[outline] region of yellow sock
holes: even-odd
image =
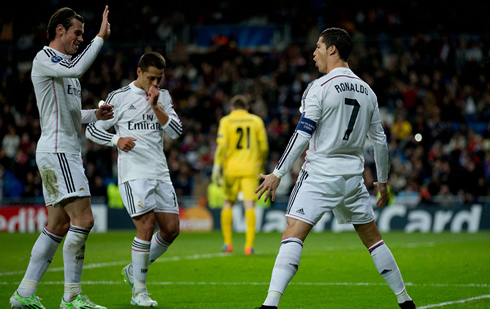
[[[224,239],[224,244],[227,245],[231,245],[232,243],[232,223],[233,221],[232,210],[233,209],[229,208],[227,209],[223,209],[221,212],[221,226],[222,232]]]
[[[251,247],[253,247],[255,236],[256,222],[256,218],[255,209],[253,208],[245,211],[246,227],[246,241],[245,246],[246,248]]]

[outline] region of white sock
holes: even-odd
[[[150,256],[150,264],[152,263],[167,251],[168,248],[171,244],[171,242],[166,241],[161,237],[160,232],[161,231],[157,231],[153,236],[151,240],[151,244],[149,256]]]
[[[405,289],[402,292],[402,293],[396,295],[397,297],[398,303],[401,304],[405,302],[405,301],[409,301],[412,300],[408,294]]]
[[[368,249],[371,255],[377,270],[387,283],[396,295],[401,295],[405,291],[406,296],[410,299],[406,293],[404,283],[401,274],[394,258],[391,252],[382,240],[372,246]]]
[[[149,263],[149,255],[151,243],[152,242],[139,239],[135,237],[132,246],[132,256],[133,276],[134,280],[133,293],[135,295],[139,293],[147,291],[146,285]]]
[[[65,278],[65,291],[63,297],[65,301],[70,302],[78,295],[82,293],[81,286],[81,280],[83,268],[85,251],[85,246],[90,230],[81,227],[71,226],[70,227],[65,239],[63,249],[64,268]]]
[[[267,306],[278,306],[282,295],[284,292],[288,284],[297,272],[300,262],[303,247],[303,243],[300,239],[294,238],[286,238],[281,241],[281,246],[274,265],[268,295],[264,303]]]
[[[23,279],[17,291],[20,296],[25,297],[29,297],[36,293],[38,284],[44,274],[52,261],[56,251],[63,238],[63,237],[52,233],[45,228],[36,241],[32,249],[29,264]]]

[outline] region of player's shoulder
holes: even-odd
[[[122,87],[109,93],[108,97],[107,95],[106,103],[115,104],[121,104],[117,102],[121,102],[124,97],[128,94],[131,88],[130,85],[129,85]]]
[[[56,60],[56,53],[52,49],[48,47],[44,47],[44,48],[38,51],[36,55],[35,59],[39,60],[43,60],[50,59]],[[59,57],[62,59],[59,55],[58,57]]]
[[[160,98],[163,98],[164,102],[162,103],[172,103],[172,99],[170,93],[167,89],[160,88],[159,90],[159,94]]]
[[[48,47],[45,47],[38,52],[33,60],[33,64],[34,66],[39,65],[46,65],[46,63],[58,64],[59,63],[64,60],[60,55],[56,54],[56,52],[52,49]]]
[[[163,88],[159,88],[160,95],[166,95],[170,96],[170,94],[168,90]]]

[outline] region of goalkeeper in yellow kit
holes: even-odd
[[[263,120],[259,117],[248,112],[248,99],[242,95],[237,95],[231,99],[231,113],[220,120],[217,138],[217,147],[214,160],[212,179],[216,184],[224,186],[225,199],[221,215],[221,224],[224,240],[223,252],[232,252],[233,248],[232,233],[232,206],[235,202],[239,192],[242,192],[246,223],[246,231],[245,254],[253,254],[256,219],[254,205],[256,199],[254,191],[259,182],[259,175],[264,169],[268,154],[268,144],[266,132]]]

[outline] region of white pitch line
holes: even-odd
[[[147,284],[154,285],[269,285],[269,282],[147,282]],[[288,285],[327,286],[383,286],[387,284],[385,283],[351,282],[292,282]],[[486,288],[490,287],[490,284],[417,284],[409,283],[408,285],[415,287],[425,287],[429,286],[436,287],[479,287]],[[128,284],[121,281],[82,281],[82,284],[87,285],[113,285]],[[47,281],[45,282],[41,281],[40,284],[51,285],[60,285],[64,284],[64,281]],[[21,282],[0,282],[0,285],[17,285]],[[486,295],[480,298],[490,297],[490,295]]]
[[[417,308],[422,309],[429,308],[438,307],[455,304],[458,303],[463,303],[475,300],[487,298],[490,298],[490,295],[483,295],[479,296],[466,299],[454,301],[451,301],[437,304],[433,304],[420,307]]]
[[[216,253],[212,254],[196,254],[188,256],[163,257],[156,260],[155,263],[188,260],[207,259],[211,258],[220,257],[233,256],[228,253]],[[131,261],[119,261],[117,262],[95,263],[84,265],[84,269],[91,269],[107,267],[114,266],[127,265]],[[17,275],[26,273],[24,269],[23,271],[16,271],[0,273],[0,276]],[[64,271],[64,267],[55,267],[51,268],[48,268],[47,272],[55,272]]]

